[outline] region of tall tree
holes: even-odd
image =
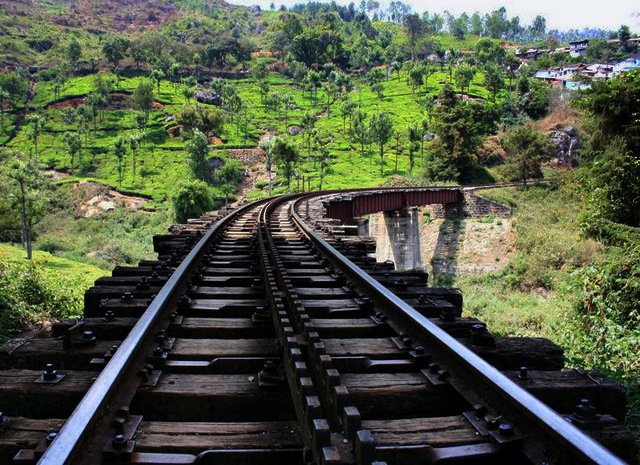
[[[72,70],[76,71],[78,62],[81,56],[82,50],[80,43],[74,38],[69,44],[67,50],[67,57]]]
[[[222,188],[225,198],[225,206],[228,206],[229,195],[235,191],[237,182],[241,179],[241,165],[236,159],[229,159],[218,169],[217,174],[218,180],[223,183]]]
[[[319,153],[319,164],[318,168],[319,186],[319,190],[323,190],[323,181],[327,174],[330,174],[332,171],[331,164],[332,166],[332,159],[329,151],[326,146],[321,146]]]
[[[287,189],[290,189],[290,185],[291,177],[293,173],[294,167],[299,158],[299,152],[297,147],[289,138],[277,137],[272,142],[271,152],[274,158],[280,165],[287,181]]]
[[[420,143],[423,138],[421,128],[417,125],[412,125],[407,128],[409,143],[409,173],[412,174],[415,162],[415,155],[416,151],[420,148]]]
[[[438,137],[434,148],[425,167],[425,175],[432,180],[452,180],[459,181],[465,179],[473,164],[478,141],[475,125],[472,114],[467,106],[462,104],[451,87],[447,83],[438,97],[439,105],[435,111],[435,131]]]
[[[121,60],[125,57],[130,43],[129,40],[119,37],[113,37],[106,40],[103,46],[102,50],[103,54],[107,60],[112,66],[113,70],[117,70],[118,67]]]
[[[27,259],[32,260],[33,227],[45,216],[47,199],[44,179],[36,164],[22,154],[18,153],[11,156],[4,164],[1,174],[8,180],[6,184],[11,186],[11,198],[13,206],[19,210],[21,225],[21,235],[22,243],[27,252]]]
[[[146,117],[151,109],[153,104],[154,99],[153,90],[153,86],[150,82],[146,81],[141,81],[134,92],[133,100],[135,105]]]
[[[503,72],[497,65],[489,64],[484,67],[484,84],[486,88],[490,91],[491,95],[491,99],[495,102],[497,94],[501,90],[505,88],[504,81],[505,77]]]
[[[165,74],[162,70],[158,68],[153,68],[149,76],[150,80],[156,84],[158,94],[160,94],[160,88],[162,80],[165,78]]]
[[[360,145],[361,151],[361,156],[364,157],[365,155],[365,148],[369,141],[369,126],[366,120],[367,116],[365,112],[359,109],[354,112],[352,125],[351,130],[351,134],[352,138],[356,143]]]
[[[188,163],[193,176],[195,178],[202,181],[207,181],[209,178],[209,169],[207,160],[209,153],[209,146],[207,138],[199,129],[195,129],[191,138],[187,145]]]
[[[455,77],[455,81],[459,88],[463,94],[467,88],[468,89],[472,81],[475,74],[475,69],[471,66],[466,64],[462,64],[456,68],[454,75]]]
[[[81,148],[81,141],[80,136],[76,133],[68,132],[63,135],[63,142],[67,145],[67,150],[70,156],[70,166],[71,174],[73,177],[74,173],[75,161],[75,156],[80,152]]]
[[[590,192],[589,199],[595,219],[599,218],[636,227],[640,226],[640,122],[637,103],[640,98],[640,70],[624,73],[614,79],[593,81],[591,90],[583,104],[589,116],[587,129],[591,135],[587,153],[590,164],[589,172],[586,181]]]
[[[372,115],[369,125],[370,136],[373,142],[377,143],[379,147],[380,163],[380,173],[382,177],[384,174],[384,146],[390,138],[393,132],[393,125],[390,117],[388,113],[380,111]]]
[[[541,166],[542,162],[548,159],[550,155],[549,141],[548,136],[530,126],[529,125],[516,127],[510,130],[505,140],[506,164],[515,179],[522,181],[526,187],[528,180],[542,177],[542,173]]]
[[[265,169],[268,180],[268,193],[270,197],[272,194],[272,166],[273,162],[272,147],[272,141],[268,140],[260,142],[259,147],[264,151],[265,155]]]
[[[38,154],[39,156],[38,143],[39,139],[42,133],[45,129],[47,120],[46,114],[42,113],[38,113],[31,116],[28,120],[30,124],[30,129],[29,136],[34,144],[34,148],[35,162],[38,163]]]
[[[127,146],[124,137],[118,136],[114,141],[113,148],[113,152],[116,159],[116,166],[118,174],[118,185],[121,190],[122,185],[123,175],[123,164],[124,158],[126,154],[126,148]]]

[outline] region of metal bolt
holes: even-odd
[[[477,418],[482,418],[486,415],[487,411],[486,407],[478,404],[474,406],[474,412]]]
[[[263,366],[263,371],[269,373],[273,373],[277,372],[276,365],[275,361],[269,360],[265,362]]]
[[[50,444],[57,436],[57,433],[55,432],[49,432],[45,437],[46,442]]]
[[[110,352],[112,355],[115,354],[119,346],[116,344],[115,344],[111,346],[110,351]]]
[[[121,418],[127,421],[130,419],[130,415],[129,408],[125,406],[118,408],[116,415]]]
[[[104,320],[108,322],[115,320],[115,315],[113,311],[109,310],[105,313],[104,318]]]
[[[121,301],[126,302],[130,302],[134,300],[133,294],[132,293],[127,291],[128,292],[124,292],[121,298]]]
[[[57,372],[54,368],[54,366],[51,362],[45,365],[45,370],[43,374],[43,378],[45,381],[49,381],[56,380],[57,376]]]
[[[438,372],[440,368],[439,364],[435,363],[432,363],[429,367],[431,373],[436,373]]]
[[[425,350],[423,346],[415,346],[414,349],[413,349],[416,354],[421,355],[425,353]]]
[[[262,286],[262,280],[259,278],[254,278],[253,280],[252,287],[254,288],[258,288]]]
[[[113,437],[112,441],[112,445],[114,449],[123,449],[126,445],[127,441],[125,436],[123,434],[119,433]]]
[[[504,437],[512,437],[514,433],[513,427],[511,424],[507,423],[501,423],[498,427],[499,434]]]
[[[151,278],[154,279],[158,279],[159,277],[159,275],[157,271],[153,271],[151,275]]]
[[[575,409],[575,414],[580,417],[584,419],[592,419],[596,417],[596,409],[589,399],[581,399],[580,404],[577,405]]]
[[[86,341],[94,341],[96,338],[93,331],[91,330],[87,330],[83,332],[83,339]]]
[[[529,379],[528,372],[528,367],[523,366],[523,367],[520,368],[518,378],[522,380],[526,380]]]
[[[443,381],[449,378],[450,374],[448,371],[449,370],[441,370],[439,371],[438,372],[438,379],[442,380]]]
[[[159,346],[155,348],[153,352],[153,355],[157,357],[161,357],[164,355],[164,351],[162,347]]]
[[[164,329],[161,329],[156,336],[155,340],[158,342],[162,342],[164,341],[166,337],[166,333]]]
[[[171,321],[175,321],[177,317],[177,312],[171,312],[169,316],[169,320]]]

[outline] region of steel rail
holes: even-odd
[[[458,364],[466,370],[474,380],[488,387],[503,400],[517,409],[520,415],[524,414],[548,435],[583,463],[603,465],[622,465],[626,463],[596,441],[570,423],[560,415],[508,378],[498,370],[417,311],[377,281],[340,253],[310,227],[296,212],[296,206],[306,198],[296,200],[291,207],[292,217],[303,233],[322,251],[338,264],[341,269],[372,293],[370,297],[384,304],[386,308],[393,310],[427,337]]]
[[[111,401],[116,397],[118,388],[126,377],[136,370],[146,354],[141,353],[144,345],[160,324],[163,316],[169,311],[200,258],[206,251],[210,241],[240,214],[265,201],[261,200],[243,206],[216,222],[194,247],[174,272],[137,322],[111,359],[93,383],[38,462],[39,465],[57,465],[70,464],[76,459],[88,459],[78,454],[86,454],[87,450],[80,450],[89,439],[92,431],[101,420],[110,413],[112,408]],[[92,445],[101,450],[104,445],[98,442]]]

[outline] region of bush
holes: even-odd
[[[200,216],[213,208],[212,196],[206,183],[197,180],[193,180],[179,185],[174,196],[172,198],[175,214],[176,221],[182,223],[186,222],[190,218],[195,218]]]
[[[28,324],[34,323],[43,318],[62,318],[79,313],[82,303],[84,287],[71,282],[66,278],[62,283],[58,276],[47,276],[43,271],[43,265],[37,261],[31,261],[23,263],[0,262],[0,339],[5,338],[18,329]]]

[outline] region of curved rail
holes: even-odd
[[[118,390],[131,392],[131,384],[136,381],[126,379],[129,374],[141,365],[150,349],[144,346],[154,343],[150,335],[154,334],[162,320],[176,302],[186,281],[213,238],[241,213],[265,201],[261,200],[243,206],[232,212],[212,226],[185,258],[166,283],[137,322],[109,362],[99,375],[45,452],[38,463],[42,465],[59,465],[71,463],[80,453],[86,454],[86,450],[80,450],[90,439],[92,446],[102,448],[106,437],[96,439],[88,437],[94,434],[98,424],[109,412],[112,406],[121,404],[119,400],[124,394]],[[123,389],[123,383],[129,384],[128,389]]]
[[[578,457],[583,463],[603,465],[625,465],[623,461],[532,395],[509,379],[499,371],[402,300],[340,253],[311,228],[296,212],[296,207],[301,200],[297,200],[291,208],[294,221],[313,243],[341,268],[345,274],[368,290],[371,298],[398,315],[415,333],[428,338],[440,352],[438,356],[443,355],[450,361],[450,367],[459,366],[464,368],[466,379],[455,379],[454,372],[450,383],[461,382],[476,389],[484,387],[482,394],[495,398],[499,403],[493,405],[502,405],[506,402],[515,413],[536,424],[544,433],[546,437],[550,437],[571,456]]]

